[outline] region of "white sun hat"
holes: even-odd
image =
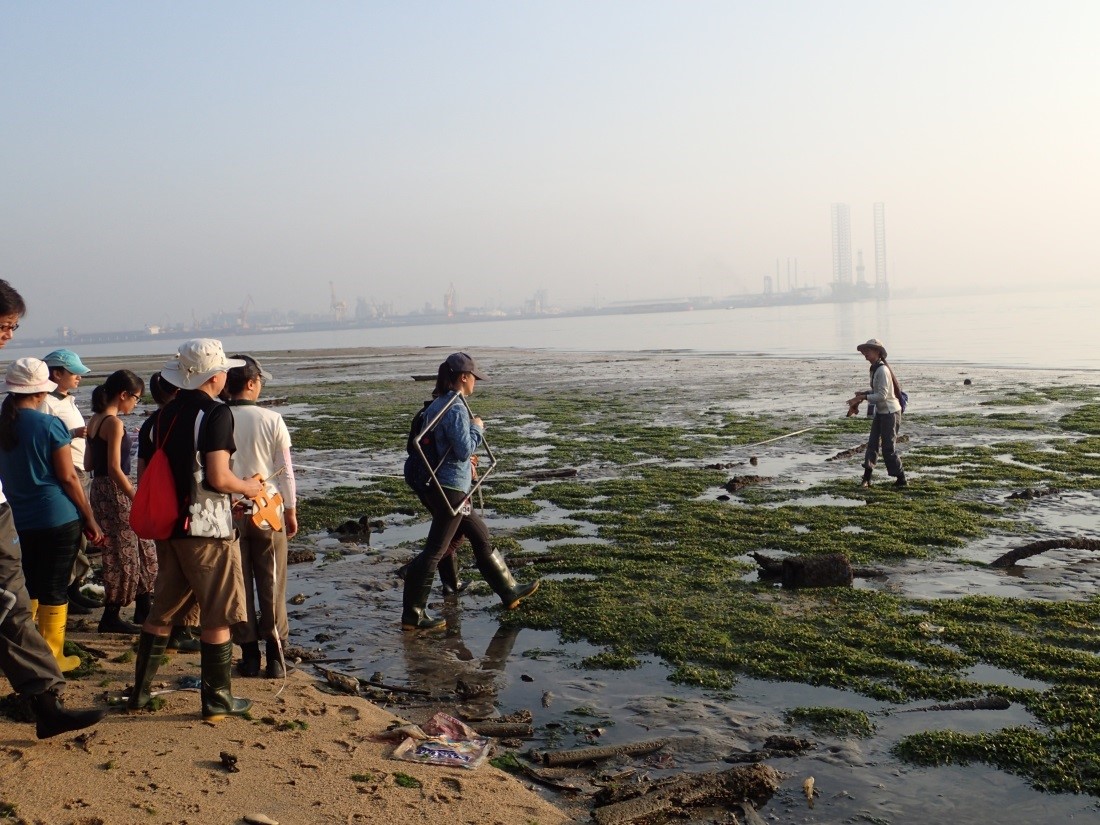
[[[195,338],[187,341],[180,345],[176,356],[167,362],[161,373],[163,378],[173,385],[182,389],[197,389],[216,374],[226,372],[231,368],[245,366],[244,360],[226,358],[222,344],[219,340],[206,338]]]

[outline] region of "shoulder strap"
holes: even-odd
[[[172,418],[167,431],[164,435],[163,439],[159,438],[159,431],[163,416],[163,409],[159,414],[154,426],[154,443],[155,449],[163,449],[178,418],[178,414]]]

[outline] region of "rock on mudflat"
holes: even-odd
[[[277,821],[261,813],[252,813],[250,814],[246,814],[243,818],[245,823],[250,823],[250,825],[280,825]]]

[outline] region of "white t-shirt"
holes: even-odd
[[[50,414],[61,419],[72,435],[74,430],[84,427],[86,422],[76,405],[75,397],[71,393],[59,398],[53,393],[47,393],[44,403],[39,407],[39,411]],[[83,437],[78,438],[74,436],[71,443],[72,458],[74,466],[80,473],[84,473],[84,457],[86,441]]]
[[[290,456],[291,438],[282,416],[275,412],[251,403],[234,402],[229,405],[234,417],[234,439],[236,449],[231,458],[231,467],[236,475],[245,478],[258,474],[265,479],[273,479],[266,485],[269,493],[277,491],[281,494],[284,508],[296,509],[296,492]],[[272,478],[285,464],[286,468],[277,477]]]

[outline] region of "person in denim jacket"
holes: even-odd
[[[425,609],[439,562],[447,553],[453,539],[461,534],[470,541],[479,572],[508,609],[514,609],[520,601],[535,592],[539,581],[523,585],[517,583],[500,553],[492,549],[488,530],[483,520],[471,508],[469,499],[473,475],[472,458],[484,439],[485,426],[480,417],[471,415],[461,399],[453,403],[456,393],[468,398],[474,391],[478,380],[487,380],[487,376],[467,353],[452,353],[440,366],[437,374],[436,399],[428,408],[425,419],[431,422],[450,402],[451,405],[432,428],[435,472],[439,484],[430,484],[422,499],[433,516],[424,548],[406,569],[401,625],[404,630],[436,629],[446,626],[445,618],[431,616]]]

